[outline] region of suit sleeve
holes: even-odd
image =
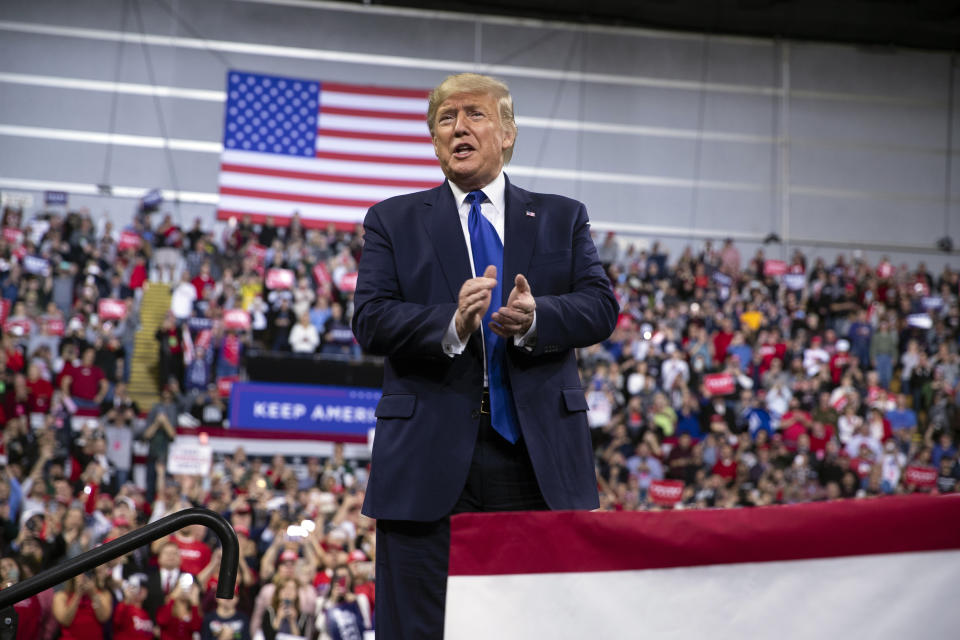
[[[536,303],[537,323],[537,338],[533,355],[561,352],[569,349],[586,347],[606,340],[613,333],[619,312],[619,307],[608,278],[599,260],[595,245],[590,235],[588,217],[584,206],[580,204],[575,218],[572,237],[571,291],[562,295],[539,296],[533,291]]]
[[[456,302],[428,305],[404,301],[400,285],[392,238],[384,227],[376,208],[371,208],[364,222],[365,233],[355,296],[355,310],[352,322],[354,333],[360,345],[370,354],[395,357],[445,357],[441,342],[457,307]]]

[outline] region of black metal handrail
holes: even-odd
[[[239,542],[236,534],[229,522],[220,515],[206,508],[191,508],[174,513],[73,558],[65,561],[28,579],[0,591],[0,610],[4,609],[78,575],[192,524],[204,525],[214,531],[220,541],[222,551],[216,597],[230,600],[234,595],[239,563]]]

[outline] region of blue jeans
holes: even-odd
[[[878,354],[875,358],[876,368],[880,384],[884,389],[889,390],[893,371],[893,356],[886,354]]]

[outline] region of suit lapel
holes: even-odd
[[[535,245],[541,218],[540,212],[531,211],[529,195],[526,191],[512,185],[506,177],[504,233],[504,269],[502,291],[502,305],[506,305],[515,278],[518,273],[526,275]]]
[[[423,223],[432,242],[453,300],[457,301],[461,285],[473,275],[456,205],[450,187],[445,183],[427,193],[423,207]]]

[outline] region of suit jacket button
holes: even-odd
[[[478,419],[480,415],[480,414],[479,410],[474,409],[471,413],[471,417],[474,419]]]

